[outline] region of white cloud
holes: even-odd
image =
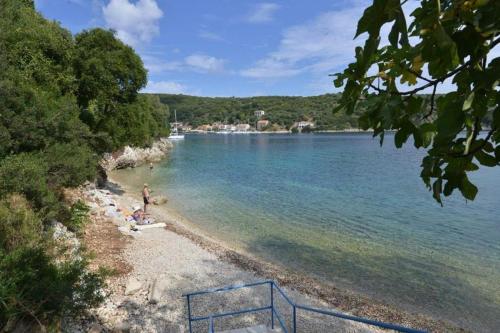
[[[198,35],[199,37],[207,40],[218,41],[224,41],[224,38],[218,34],[216,34],[216,33],[204,30],[201,30]]]
[[[364,6],[357,5],[349,8],[323,13],[311,21],[288,28],[283,32],[278,48],[256,63],[253,67],[244,70],[239,73],[244,76],[258,78],[287,77],[306,72],[311,73],[321,73],[325,76],[335,69],[340,69],[354,59],[354,48],[363,41],[353,39],[355,32],[357,19],[361,16]]]
[[[273,3],[258,3],[253,9],[251,13],[247,16],[246,21],[253,23],[264,23],[273,21],[275,12],[281,7],[277,4]]]
[[[107,6],[102,7],[104,18],[108,27],[115,30],[119,38],[126,43],[134,46],[142,42],[149,42],[153,37],[159,33],[158,21],[164,14],[157,4],[155,0],[139,0],[135,3],[128,0],[111,0]]]
[[[146,93],[160,93],[183,94],[189,94],[186,86],[177,82],[171,81],[152,81],[150,80],[147,85],[142,91]]]
[[[193,54],[185,58],[185,63],[192,69],[196,71],[203,72],[220,72],[224,71],[224,60],[210,56],[201,54]]]
[[[163,61],[156,57],[149,55],[142,55],[141,57],[143,61],[145,66],[149,72],[155,74],[164,72],[169,71],[181,70],[183,66],[183,63],[179,61]]]
[[[284,62],[282,62],[272,58],[267,58],[261,60],[257,62],[256,66],[240,71],[241,75],[246,77],[263,79],[267,79],[289,77],[294,76],[301,73],[302,69],[295,68]]]

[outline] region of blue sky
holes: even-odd
[[[115,29],[122,40],[136,49],[143,59],[149,73],[149,82],[144,92],[180,93],[209,96],[298,95],[315,95],[335,91],[328,74],[340,71],[352,60],[355,45],[359,45],[363,39],[353,41],[356,24],[364,8],[372,1],[364,0],[339,1],[325,0],[297,0],[264,2],[240,0],[36,0],[36,7],[46,17],[59,21],[74,33],[97,26]]]

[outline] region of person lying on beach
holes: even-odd
[[[142,209],[136,209],[132,215],[132,217],[136,222],[141,223],[144,218],[145,213],[144,212]]]

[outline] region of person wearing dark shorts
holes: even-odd
[[[150,200],[150,196],[148,186],[148,184],[144,184],[144,187],[142,191],[144,206],[144,213],[146,213],[147,207],[148,204],[149,206]]]

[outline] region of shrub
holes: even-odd
[[[104,285],[104,274],[88,272],[88,263],[86,259],[72,259],[64,261],[56,260],[54,244],[46,239],[42,231],[42,223],[25,199],[18,195],[13,195],[0,201],[0,257],[0,331],[14,327],[17,321],[22,320],[45,326],[50,326],[63,316],[77,316],[87,309],[97,305],[104,299],[101,290]]]
[[[36,215],[29,207],[27,200],[23,197],[19,195],[10,195],[7,199],[0,201],[0,249],[4,249],[6,251],[11,251],[21,245],[26,246],[38,244],[42,239],[43,226],[40,220]]]
[[[63,316],[77,316],[83,313],[86,309],[96,306],[105,298],[100,291],[104,284],[104,279],[101,274],[89,272],[86,268],[88,264],[86,260],[77,260],[60,263],[56,263],[54,258],[42,244],[34,246],[21,246],[8,253],[0,249],[0,301],[0,329],[8,325],[13,325],[19,320],[33,321],[44,326],[49,326]]]
[[[59,143],[51,146],[42,155],[48,166],[49,183],[53,187],[75,187],[88,180],[95,179],[98,158],[87,145],[78,145],[70,143]]]
[[[54,193],[49,189],[47,181],[48,165],[40,156],[36,154],[23,153],[17,155],[9,156],[0,162],[0,198],[5,198],[8,194],[13,193],[23,194],[32,204],[35,209],[42,210],[46,213],[57,205],[57,199]]]
[[[81,231],[83,227],[88,221],[88,216],[89,208],[83,201],[79,200],[71,206],[70,212],[70,216],[68,220],[65,224],[71,231],[77,232]]]

